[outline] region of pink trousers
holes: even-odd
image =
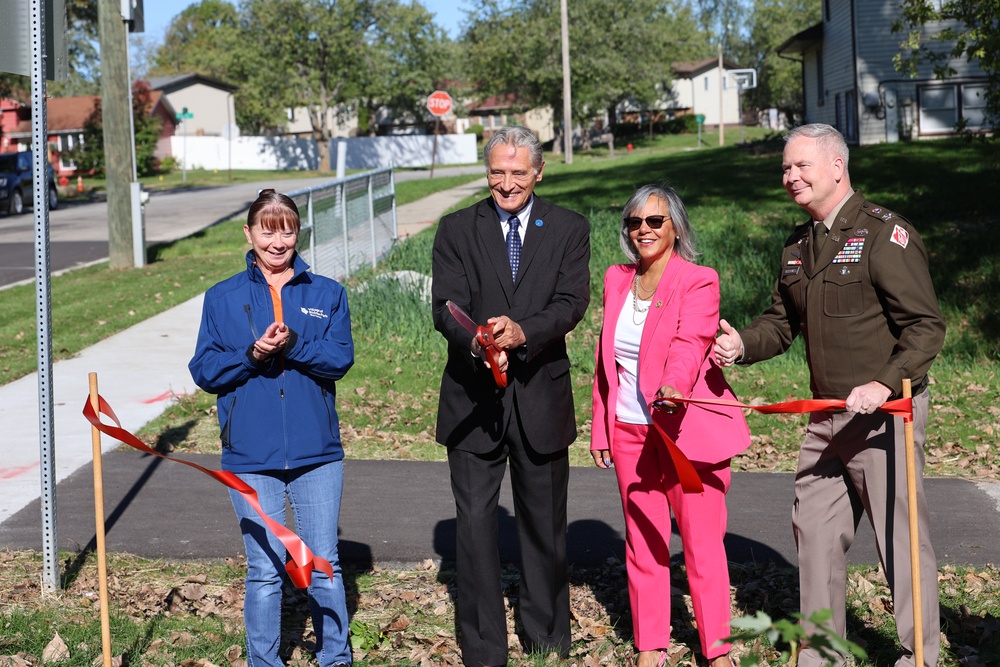
[[[731,481],[729,460],[698,469],[705,489],[703,494],[683,494],[667,449],[653,429],[643,425],[616,422],[612,454],[621,496],[626,528],[626,561],[635,646],[640,651],[663,649],[669,646],[671,611],[669,542],[672,530],[670,512],[674,514],[683,546],[693,608],[703,655],[709,660],[729,652],[730,645],[716,643],[730,634],[731,599],[728,563],[723,541],[727,524],[725,496]]]

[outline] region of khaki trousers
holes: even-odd
[[[892,593],[898,636],[904,652],[896,667],[914,667],[913,651],[914,639],[903,419],[880,412],[868,416],[844,412],[813,413],[800,452],[796,478],[793,525],[799,559],[801,611],[807,618],[816,611],[829,608],[833,613],[833,629],[842,637],[846,636],[846,592],[847,555],[863,513],[874,528],[879,556]],[[928,514],[923,486],[924,446],[929,398],[926,390],[913,397],[918,527],[921,573],[924,667],[935,667],[940,649],[940,628],[936,561],[930,538]],[[799,667],[816,667],[829,663],[807,648],[800,656]]]

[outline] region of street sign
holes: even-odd
[[[705,116],[702,114],[697,114],[696,117],[696,122],[699,124],[703,124],[705,120]]]
[[[452,110],[453,101],[448,92],[441,90],[437,90],[428,96],[426,105],[429,111],[434,115],[440,117],[445,115]]]
[[[187,119],[192,119],[194,114],[189,112],[187,107],[183,107],[182,112],[176,115],[176,119],[180,121]]]

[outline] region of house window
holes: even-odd
[[[831,4],[830,0],[824,0],[824,7],[825,19],[828,23],[831,19]]]
[[[979,129],[987,127],[985,117],[987,85],[965,85],[961,86],[961,116],[967,123],[968,129]]]
[[[841,98],[840,93],[836,93],[834,101],[835,101],[835,120],[834,125],[837,129],[843,133],[842,117],[841,110]]]
[[[920,129],[921,134],[939,134],[952,132],[958,118],[956,86],[951,85],[943,86],[927,86],[919,89]]]
[[[78,169],[75,163],[71,158],[71,152],[76,147],[83,145],[83,135],[64,134],[58,136],[59,166],[59,171],[72,171]]]
[[[705,91],[709,91],[710,87],[709,77],[705,76],[704,78],[703,76],[704,89]]]

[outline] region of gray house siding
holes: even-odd
[[[790,39],[790,52],[796,52],[795,42],[821,28],[819,40],[801,46],[806,122],[823,122],[837,127],[851,143],[868,144],[953,134],[957,123],[964,121],[970,129],[982,129],[986,77],[977,64],[960,58],[949,61],[956,75],[945,81],[934,79],[932,65],[922,64],[913,79],[896,71],[892,62],[905,35],[891,32],[892,23],[900,16],[895,0],[826,0],[823,23]],[[926,27],[924,42],[942,29],[940,24]]]

